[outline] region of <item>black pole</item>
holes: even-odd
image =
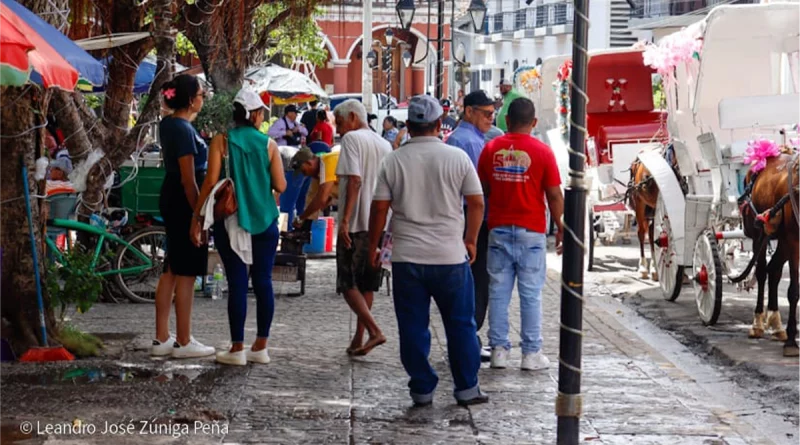
[[[435,99],[439,100],[442,98],[443,80],[443,51],[444,29],[444,0],[439,0],[437,7],[437,48],[436,71]]]
[[[570,171],[565,197],[564,232],[564,245],[562,271],[561,312],[558,394],[556,402],[557,426],[557,445],[577,445],[579,441],[579,426],[582,406],[581,387],[583,284],[584,250],[583,246],[585,223],[586,190],[584,175],[585,158],[584,154],[586,111],[586,100],[587,56],[586,52],[588,27],[588,0],[574,0],[573,60],[571,93],[571,112],[569,165]]]

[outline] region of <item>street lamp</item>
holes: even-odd
[[[366,58],[369,65],[373,69],[377,67],[377,54],[375,50],[370,50],[367,54]]]
[[[393,41],[394,33],[390,28],[387,28],[385,35],[386,42],[388,46],[391,46]]]
[[[415,12],[415,6],[413,0],[399,0],[396,6],[396,11],[402,27],[405,31],[409,29],[413,20]]]
[[[406,68],[409,68],[411,64],[413,58],[411,52],[407,49],[403,52],[402,57],[402,59],[403,63]]]
[[[477,34],[482,30],[484,22],[487,12],[487,8],[483,0],[472,0],[468,9],[468,12],[471,18],[474,30]]]
[[[466,65],[465,61],[456,56],[453,39],[444,39],[444,30],[443,26],[444,18],[444,0],[438,0],[437,5],[437,31],[436,92],[438,98],[442,98],[443,54],[443,42],[450,42],[451,51],[454,61],[461,65]],[[487,8],[484,0],[471,0],[468,10],[475,33],[480,33],[487,13]],[[396,10],[403,29],[409,29],[416,9],[413,0],[399,0],[396,6]],[[451,0],[451,21],[450,26],[451,32],[455,27],[453,22],[455,14],[455,0]],[[426,52],[421,61],[428,57],[429,50],[428,45],[426,45]],[[430,19],[430,7],[432,2],[428,2],[428,14]],[[430,32],[430,20],[428,20],[429,30]]]

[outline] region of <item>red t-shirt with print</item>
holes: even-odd
[[[481,182],[488,188],[488,229],[504,226],[516,226],[540,233],[546,233],[546,215],[545,188],[560,185],[561,181],[555,157],[551,148],[537,139],[525,134],[511,133],[495,138],[486,145],[479,158],[478,171]]]

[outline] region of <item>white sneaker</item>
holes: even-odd
[[[156,339],[153,340],[150,353],[151,356],[166,356],[170,355],[173,351],[173,345],[176,341],[175,335],[169,334],[167,341],[161,342]]]
[[[177,340],[173,343],[172,358],[195,358],[208,356],[215,354],[215,348],[210,346],[206,346],[194,339],[194,337],[190,337],[190,342],[185,345],[180,345]]]
[[[271,360],[267,350],[267,348],[257,351],[253,351],[249,347],[246,352],[246,357],[247,361],[255,363],[265,364],[269,364]]]
[[[548,369],[550,364],[549,359],[541,352],[523,354],[521,365],[521,370],[527,370],[531,371]]]
[[[222,351],[216,353],[216,362],[228,365],[245,366],[247,363],[247,359],[245,353],[244,349],[236,352]]]
[[[502,347],[496,347],[492,349],[491,356],[491,368],[502,369],[507,367],[508,358],[509,354],[509,350]]]

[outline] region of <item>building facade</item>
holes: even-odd
[[[462,88],[467,92],[480,88],[492,94],[497,93],[500,80],[504,78],[511,79],[518,67],[535,66],[548,57],[572,53],[573,11],[572,2],[561,0],[532,0],[529,5],[525,0],[487,0],[487,19],[482,34],[471,33],[471,25],[462,19],[456,23],[454,44],[464,49],[465,57],[469,65],[469,78],[457,77],[463,82],[456,82],[456,88]],[[616,6],[617,0],[592,0],[589,4],[589,19],[591,24],[588,37],[588,49],[598,49],[616,46],[629,46],[637,40],[633,37],[621,38],[627,36],[627,20],[629,16],[629,6],[622,0],[626,11],[621,15],[625,20],[624,27],[618,30],[612,26],[616,17],[612,10],[612,4]]]
[[[414,0],[417,7],[411,27],[408,31],[402,30],[395,9],[396,1],[372,1],[373,17],[372,22],[373,42],[379,42],[382,48],[374,48],[378,54],[378,60],[382,60],[386,44],[385,32],[390,28],[394,34],[393,42],[389,50],[391,54],[391,69],[381,63],[373,71],[373,93],[386,93],[388,88],[393,96],[401,102],[414,95],[435,91],[435,78],[437,19],[435,1],[431,8],[431,2]],[[363,13],[362,2],[357,0],[343,0],[334,5],[325,7],[322,15],[317,18],[329,55],[324,66],[315,68],[313,74],[329,94],[352,93],[362,93],[362,59],[369,52],[362,49]],[[444,61],[443,91],[448,91],[451,66],[450,43],[443,43]],[[444,22],[444,39],[450,39],[449,2]],[[409,67],[405,66],[401,56],[407,51],[413,56]]]

